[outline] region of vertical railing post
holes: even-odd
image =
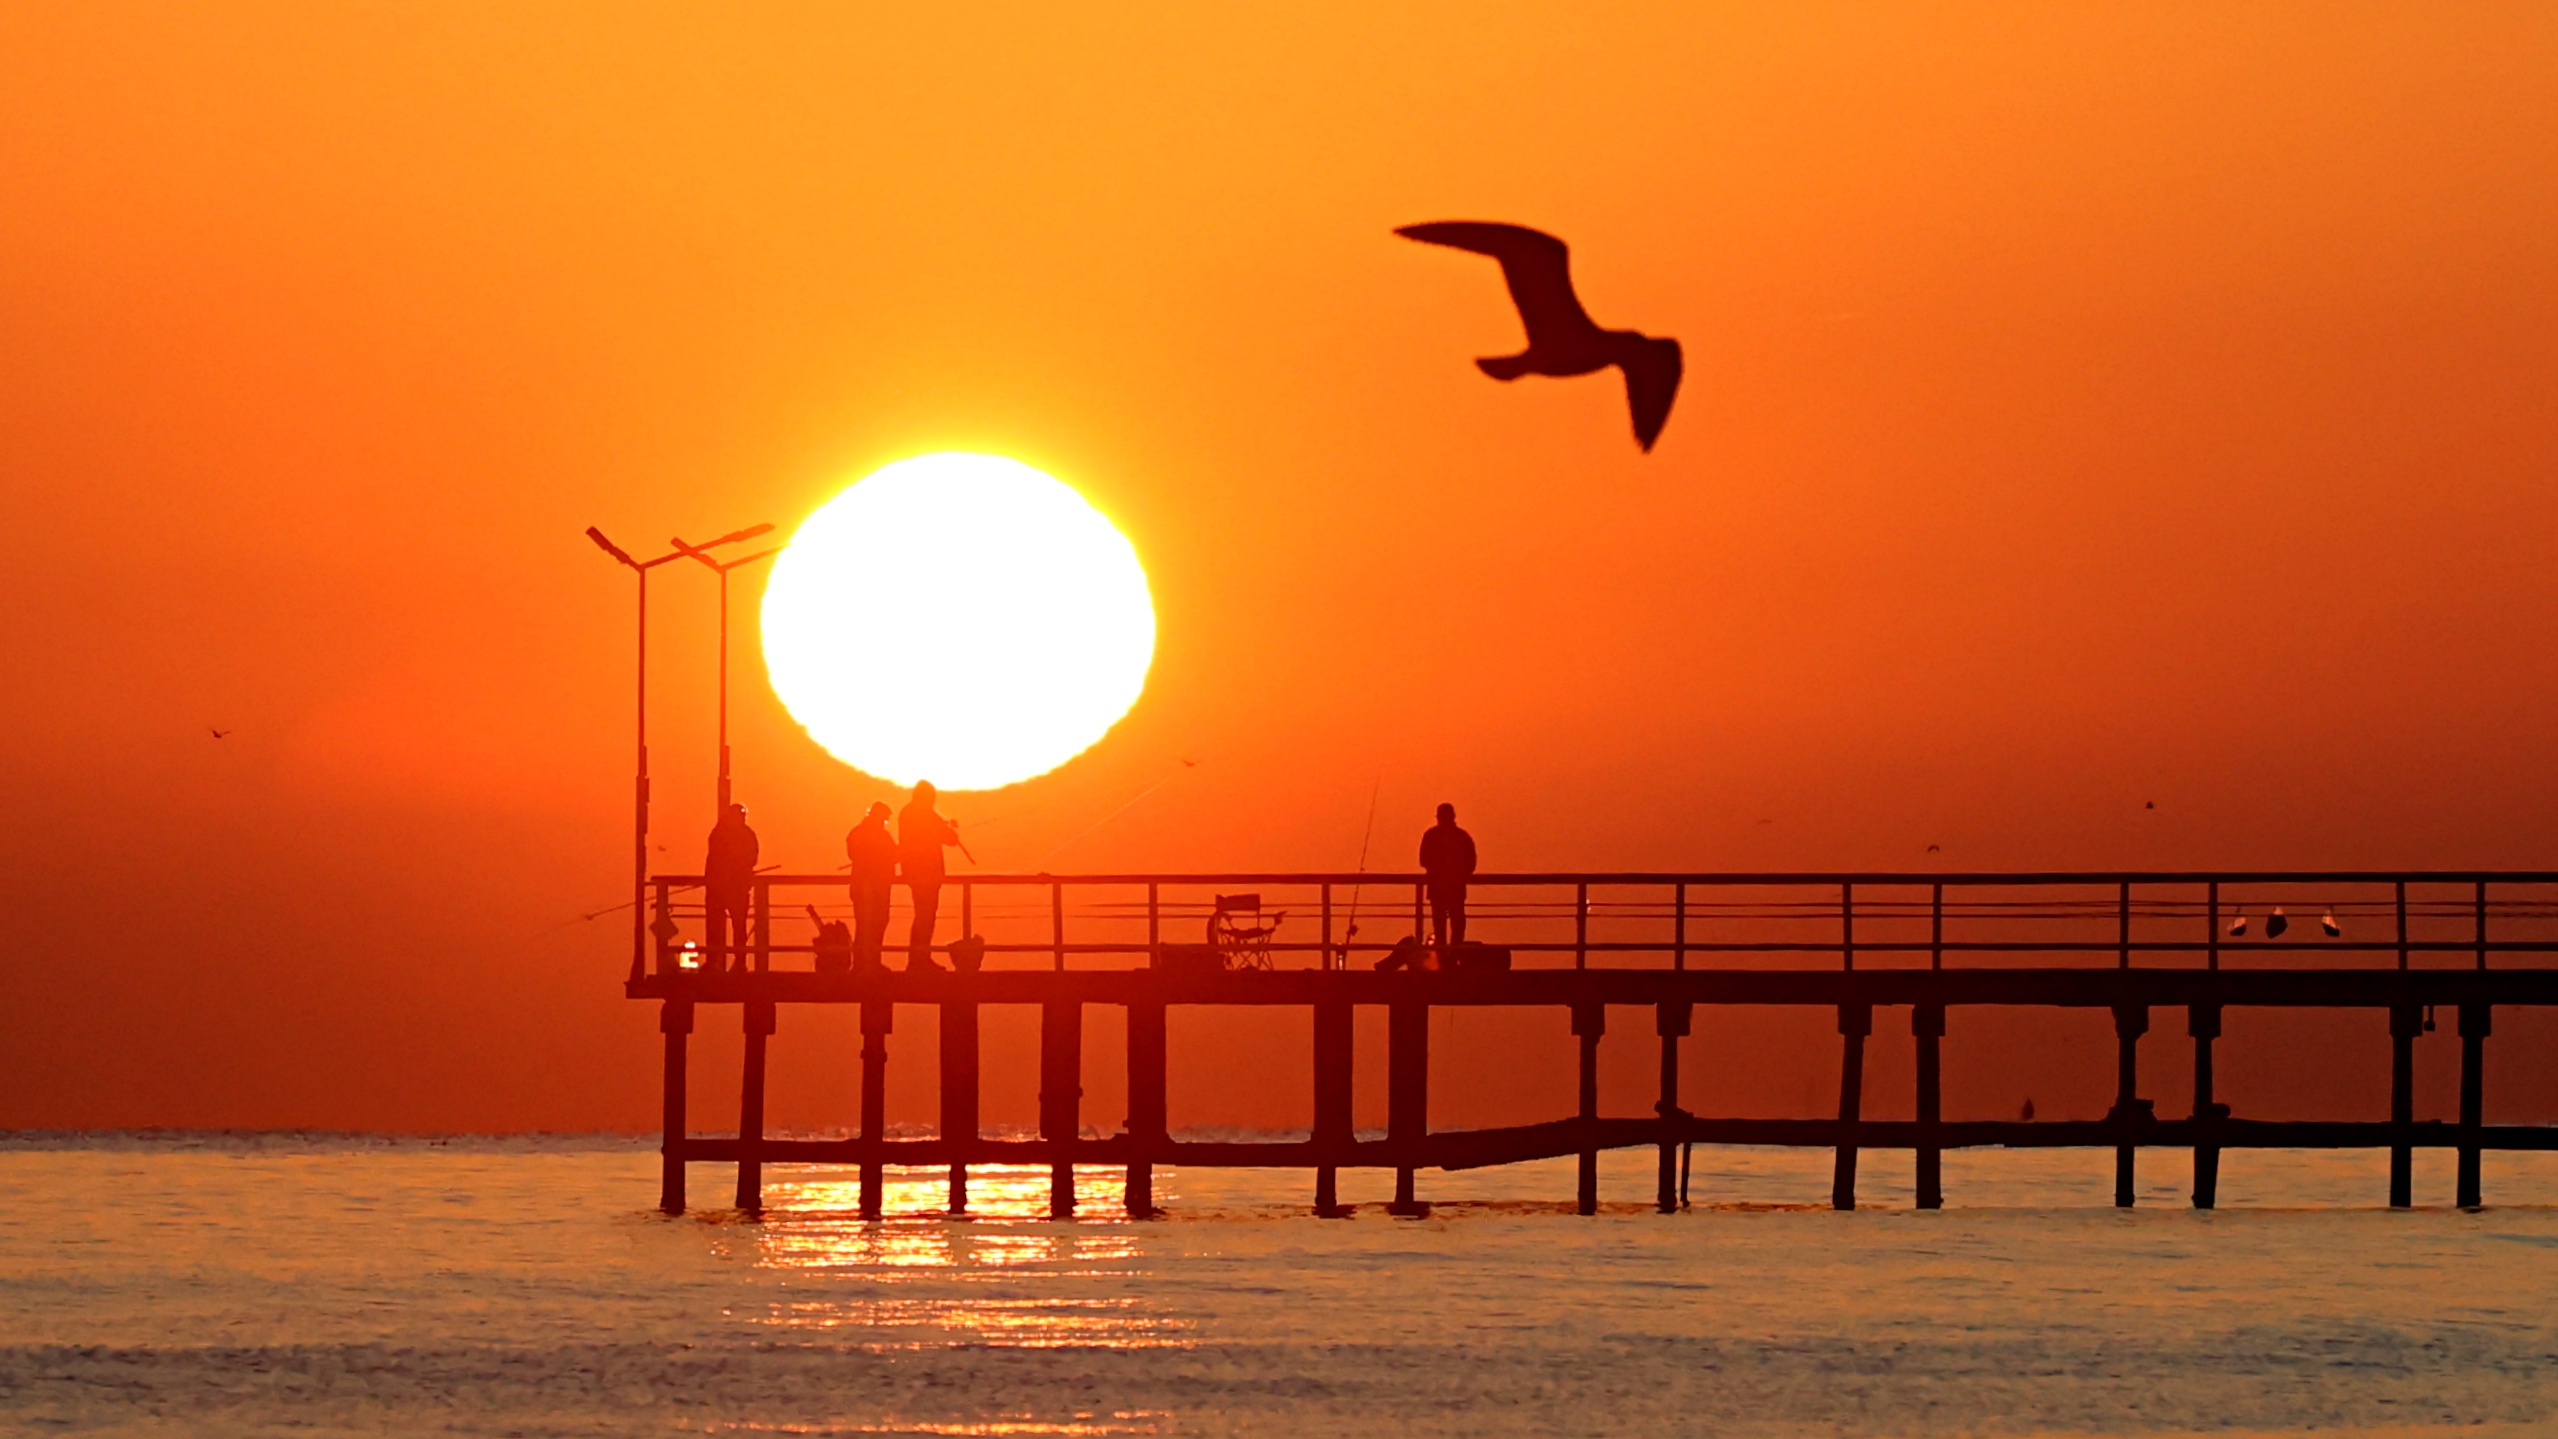
[[[2215,1102],[2214,1043],[2222,1032],[2222,1008],[2215,1004],[2195,1004],[2188,1007],[2188,1031],[2194,1043],[2194,1067],[2192,1123],[2194,1130],[2192,1206],[2206,1211],[2215,1208],[2219,1157],[2218,1128],[2229,1112],[2228,1107]]]
[[[2483,1126],[2483,1045],[2491,1030],[2492,1008],[2484,1003],[2462,1003],[2459,1008],[2459,1034],[2463,1045],[2459,1101],[2460,1144],[2457,1151],[2456,1206],[2466,1210],[2482,1207],[2480,1132]]]
[[[2475,883],[2475,967],[2480,970],[2488,969],[2488,913],[2487,882],[2482,879]]]
[[[1685,1131],[1686,1113],[1680,1103],[1679,1068],[1680,1041],[1691,1032],[1692,1004],[1687,1001],[1664,1001],[1656,1007],[1656,1030],[1660,1040],[1660,1095],[1655,1107],[1660,1123],[1656,1204],[1660,1213],[1673,1213],[1678,1209],[1677,1156]]]
[[[661,1211],[672,1216],[683,1213],[686,1207],[688,1037],[694,1025],[694,1003],[688,999],[670,999],[662,1002],[660,1019],[664,1057],[661,1126]]]
[[[1337,1193],[1337,1160],[1348,1157],[1356,1141],[1353,1108],[1353,1008],[1347,1000],[1321,1000],[1314,1007],[1314,1119],[1312,1139],[1317,1158],[1315,1210],[1319,1217],[1343,1216]]]
[[[1157,1213],[1152,1187],[1153,1163],[1168,1140],[1167,1044],[1166,1007],[1160,998],[1140,997],[1127,1006],[1127,1092],[1130,1112],[1125,1129],[1132,1149],[1125,1180],[1125,1206],[1130,1218],[1149,1218]]]
[[[2390,1156],[2389,1205],[2394,1208],[2412,1207],[2412,1128],[2414,1116],[2414,1042],[2423,1029],[2423,1010],[2417,1005],[2393,1005],[2389,1013],[2392,1050],[2391,1122],[2394,1130]]]
[[[2127,969],[2131,967],[2131,884],[2127,881],[2120,884],[2118,894],[2118,968]]]
[[[650,922],[650,930],[655,946],[654,971],[660,976],[669,976],[679,973],[676,957],[675,940],[679,930],[672,915],[670,885],[662,878],[654,881],[653,910]]]
[[[2118,1041],[2118,1084],[2114,1108],[2109,1118],[2116,1132],[2115,1203],[2118,1208],[2131,1208],[2136,1202],[2136,1158],[2138,1141],[2147,1126],[2153,1104],[2138,1097],[2138,1044],[2150,1025],[2147,1005],[2115,1005],[2113,1012]]]
[[[1674,970],[1685,971],[1687,954],[1687,903],[1688,885],[1683,881],[1674,885]]]
[[[1605,1030],[1605,1007],[1597,1003],[1574,1004],[1571,1019],[1579,1050],[1578,1115],[1581,1131],[1577,1160],[1576,1209],[1580,1215],[1595,1215],[1598,1203],[1598,1049]]]
[[[1576,884],[1575,917],[1575,970],[1586,969],[1588,960],[1588,886],[1586,882]]]
[[[860,1127],[865,1152],[859,1171],[860,1214],[863,1219],[881,1219],[884,1209],[884,1167],[879,1148],[885,1141],[885,1066],[888,1058],[887,1037],[893,1030],[894,1006],[889,1000],[863,1000],[860,1006],[862,1038],[861,1062]]]
[[[1150,881],[1147,885],[1148,958],[1149,967],[1161,968],[1160,906],[1159,883]]]
[[[974,881],[963,878],[960,884],[962,938],[973,936],[976,932],[974,923],[973,904]]]
[[[1067,954],[1062,896],[1063,882],[1052,882],[1051,889],[1053,968],[1061,972],[1067,968]]]
[[[1414,1177],[1426,1146],[1428,1064],[1429,1008],[1425,1000],[1408,998],[1391,1001],[1388,1006],[1388,1139],[1396,1162],[1396,1191],[1388,1212],[1398,1215],[1416,1215],[1426,1212],[1415,1195]],[[1405,976],[1405,985],[1411,987],[1415,977]]]
[[[1333,923],[1332,906],[1332,886],[1328,881],[1320,885],[1320,928],[1318,962],[1318,969],[1328,971],[1335,968],[1332,940]]]
[[[760,1214],[767,1043],[776,1026],[776,1006],[771,1000],[747,1000],[743,1005],[744,1050],[738,1145],[736,1208],[750,1214]]]
[[[771,881],[759,878],[754,883],[754,970],[758,973],[769,973],[771,965]]]
[[[973,1000],[944,1000],[939,1005],[941,1135],[948,1154],[948,1211],[956,1215],[969,1212],[967,1160],[978,1138],[979,1099],[978,1006]]]
[[[2222,931],[2219,918],[2220,908],[2220,882],[2214,879],[2207,886],[2207,935],[2206,939],[2207,969],[2217,971],[2220,967],[2220,950]]]
[[[1870,1004],[1843,1003],[1838,1006],[1838,1027],[1843,1039],[1841,1080],[1838,1101],[1839,1137],[1835,1158],[1832,1208],[1843,1211],[1855,1209],[1864,1048],[1873,1021]]]
[[[2400,880],[2395,883],[2395,902],[2397,953],[2397,968],[2402,971],[2410,968],[2410,948],[2406,881]]]
[[[1073,1146],[1080,1136],[1081,1005],[1073,1000],[1051,1000],[1042,1005],[1040,1119],[1041,1136],[1053,1145]],[[1075,1211],[1074,1166],[1070,1159],[1052,1158],[1049,1214],[1052,1219],[1070,1219]]]
[[[1429,935],[1425,914],[1425,885],[1417,882],[1413,891],[1413,935],[1417,941]]]
[[[1841,954],[1843,970],[1852,972],[1855,967],[1854,910],[1853,901],[1854,883],[1844,881],[1841,885]]]
[[[1943,1004],[1925,1003],[1912,1006],[1912,1029],[1916,1053],[1916,1116],[1919,1132],[1916,1160],[1916,1207],[1925,1211],[1942,1208],[1940,1123],[1941,1119],[1941,1040],[1945,1032],[1946,1014]]]
[[[1932,884],[1931,907],[1931,970],[1942,970],[1944,966],[1944,885],[1941,880]]]

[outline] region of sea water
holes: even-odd
[[[2383,1155],[2245,1151],[2226,1158],[2218,1212],[2190,1209],[2182,1154],[2144,1151],[2140,1208],[2114,1210],[2110,1152],[1960,1151],[1946,1156],[1946,1210],[1911,1211],[1909,1155],[1866,1155],[1862,1210],[1831,1212],[1825,1152],[1699,1147],[1688,1212],[1655,1214],[1649,1153],[1607,1155],[1600,1215],[1574,1216],[1570,1161],[1421,1176],[1427,1218],[1388,1217],[1384,1174],[1345,1173],[1350,1219],[1314,1219],[1303,1172],[1159,1171],[1162,1220],[1127,1222],[1113,1171],[1086,1173],[1077,1222],[1047,1222],[1044,1169],[975,1170],[969,1219],[943,1218],[940,1173],[892,1170],[888,1220],[861,1222],[849,1171],[773,1168],[760,1222],[723,1207],[734,1170],[695,1165],[691,1215],[655,1214],[657,1159],[643,1142],[617,1139],[391,1140],[339,1136],[18,1136],[0,1139],[0,1431],[34,1433],[389,1435],[452,1433],[1779,1435],[2558,1432],[2558,1155],[2489,1155],[2486,1211],[2449,1210],[2449,1156],[2419,1154],[2420,1210],[2388,1212]]]

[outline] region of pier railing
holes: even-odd
[[[1126,1166],[1128,1211],[1150,1213],[1155,1165],[1301,1166],[1314,1170],[1317,1211],[1337,1213],[1335,1172],[1346,1165],[1393,1168],[1398,1212],[1417,1210],[1414,1172],[1577,1155],[1579,1209],[1596,1210],[1599,1150],[1657,1147],[1659,1207],[1685,1204],[1684,1148],[1697,1142],[1799,1144],[1836,1150],[1832,1203],[1853,1208],[1861,1149],[1912,1148],[1921,1208],[1941,1204],[1941,1151],[1968,1145],[2113,1147],[2118,1205],[2133,1203],[2135,1152],[2146,1145],[2191,1149],[2195,1205],[2214,1205],[2221,1152],[2244,1147],[2377,1147],[2390,1153],[2390,1204],[2411,1205],[2415,1149],[2454,1150],[2457,1205],[2479,1205],[2483,1152],[2558,1149],[2558,1127],[2484,1122],[2485,1053],[2498,1007],[2558,1006],[2558,871],[2070,873],[1484,874],[1470,884],[1468,939],[1506,950],[1509,964],[1381,972],[1369,961],[1431,925],[1425,879],[1415,874],[1284,873],[949,876],[930,966],[910,963],[903,886],[880,965],[819,964],[818,923],[852,918],[843,876],[769,873],[752,882],[747,940],[733,955],[705,919],[698,875],[653,878],[652,947],[634,956],[627,994],[658,1002],[665,1049],[663,1206],[682,1210],[688,1162],[735,1163],[740,1209],[759,1209],[763,1164],[784,1161],[859,1165],[863,1212],[878,1215],[885,1164],[948,1165],[951,1209],[965,1211],[969,1164],[1033,1162],[1052,1167],[1052,1213],[1073,1212],[1075,1164]],[[1210,1144],[1175,1139],[1167,1127],[1166,1010],[1177,1005],[1308,1008],[1313,1013],[1313,1133],[1303,1141]],[[2107,1009],[2117,1038],[2115,1106],[2094,1120],[1945,1121],[1940,1060],[1948,1009],[1981,1006]],[[2213,1098],[2216,1045],[2227,1007],[2381,1011],[2386,1014],[2392,1099],[2386,1121],[2241,1120]],[[1580,1056],[1578,1114],[1540,1124],[1449,1133],[1428,1125],[1430,1010],[1481,1006],[1567,1009]],[[1834,1009],[1841,1048],[1836,1115],[1783,1119],[1711,1117],[1682,1107],[1678,1060],[1697,1005]],[[763,1128],[765,1054],[784,1004],[858,1005],[862,1032],[860,1132],[843,1140],[772,1140]],[[1039,1138],[992,1139],[979,1126],[978,1010],[988,1003],[1041,1008]],[[739,1005],[746,1039],[737,1138],[686,1133],[686,1045],[700,1006]],[[883,1120],[887,1040],[902,1006],[936,1011],[941,1131],[930,1139],[890,1139]],[[1660,1098],[1646,1117],[1601,1114],[1597,1057],[1612,1008],[1649,1008],[1660,1056]],[[1084,1005],[1124,1011],[1129,1114],[1114,1135],[1086,1137],[1080,1117]],[[1915,1042],[1916,1118],[1903,1122],[1863,1118],[1865,1048],[1880,1009],[1904,1009]],[[2157,1008],[2180,1009],[2193,1046],[2192,1113],[2164,1118],[2140,1092],[2140,1044]],[[1352,1127],[1352,1013],[1364,1004],[1387,1013],[1387,1133],[1364,1139]],[[2456,1117],[2418,1118],[2414,1055],[2440,1011],[2461,1047]]]
[[[1470,882],[1468,939],[1506,949],[1517,966],[1702,967],[1748,961],[1858,968],[2010,962],[2029,956],[2064,964],[2393,966],[2542,965],[2558,952],[2558,872],[2255,872],[1851,873],[1495,873]],[[1167,945],[1206,944],[1218,897],[1252,894],[1272,932],[1259,949],[1275,967],[1348,968],[1386,953],[1405,934],[1430,937],[1426,882],[1419,874],[1242,872],[1218,874],[953,874],[942,887],[935,953],[970,935],[982,940],[987,967],[1149,967]],[[632,978],[745,963],[760,972],[814,966],[816,914],[848,922],[853,918],[843,875],[759,874],[750,898],[754,939],[746,956],[729,955],[706,924],[700,875],[653,878],[654,959],[634,955]],[[902,957],[911,911],[908,889],[896,887],[887,947]]]

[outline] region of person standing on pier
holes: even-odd
[[[937,919],[939,892],[946,873],[944,847],[960,843],[956,826],[935,811],[936,789],[929,781],[920,781],[914,786],[912,798],[899,815],[898,846],[901,872],[908,885],[913,908],[909,940],[909,970],[919,971],[939,968],[932,956],[932,942]]]
[[[1424,833],[1418,858],[1425,873],[1434,942],[1443,959],[1453,945],[1464,943],[1466,931],[1466,898],[1468,882],[1477,869],[1477,851],[1471,836],[1456,825],[1454,805],[1442,802],[1436,809],[1436,824]]]
[[[746,969],[751,948],[750,898],[759,855],[759,840],[747,822],[747,810],[743,804],[733,803],[726,808],[708,838],[708,850],[704,866],[707,924],[713,954],[723,960],[722,969]]]
[[[857,973],[878,969],[889,917],[892,889],[898,866],[898,847],[889,830],[890,805],[874,801],[861,822],[849,832],[846,841],[851,897],[855,914],[853,961]]]

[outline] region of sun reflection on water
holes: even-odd
[[[883,1221],[859,1218],[859,1183],[838,1170],[775,1171],[767,1177],[764,1219],[753,1230],[751,1261],[790,1292],[744,1322],[841,1338],[851,1330],[893,1347],[976,1344],[1010,1347],[1158,1348],[1191,1345],[1192,1322],[1155,1312],[1135,1287],[1141,1279],[1139,1244],[1126,1219],[1121,1177],[1117,1170],[1076,1174],[1077,1223],[1048,1221],[1050,1172],[1043,1166],[984,1166],[969,1169],[967,1219],[960,1223],[946,1213],[946,1169],[892,1168],[885,1176]],[[986,1429],[963,1432],[1122,1432],[1126,1430]]]

